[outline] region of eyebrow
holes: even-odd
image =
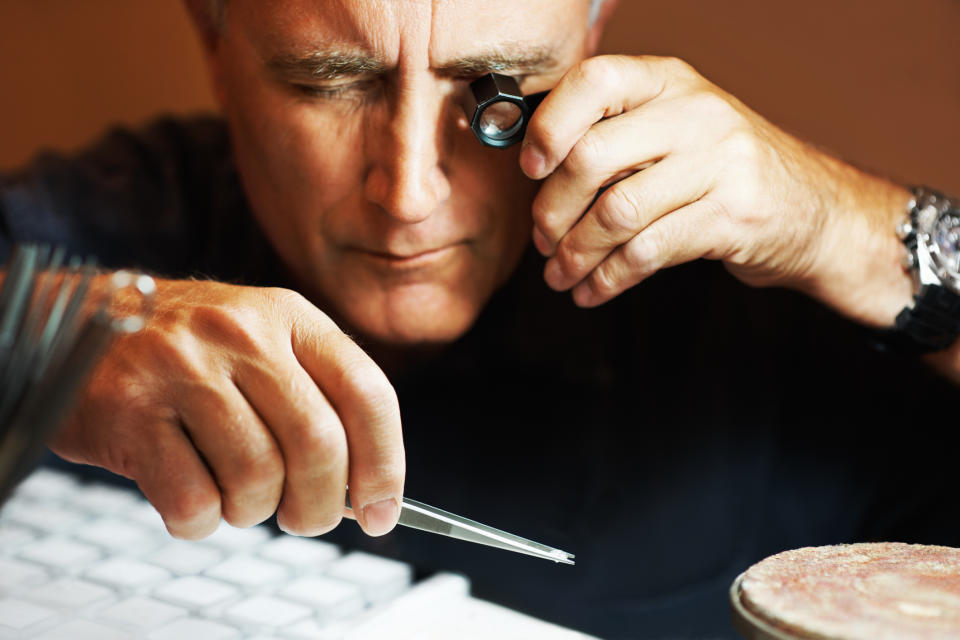
[[[559,63],[552,50],[545,47],[528,47],[516,45],[508,45],[489,52],[448,61],[439,64],[434,68],[438,74],[446,76],[468,75],[477,75],[485,73],[511,70],[527,73],[537,73],[549,70],[556,67]]]
[[[331,50],[333,51],[317,51],[299,55],[280,55],[269,58],[266,65],[270,71],[278,76],[305,79],[322,80],[332,80],[344,77],[364,75],[376,75],[384,73],[387,69],[386,65],[375,57],[362,53]]]
[[[274,74],[282,77],[307,80],[333,80],[345,77],[369,75],[382,75],[389,70],[388,65],[375,56],[362,52],[325,50],[299,54],[288,54],[273,56],[267,60],[267,67]],[[543,47],[520,47],[512,45],[476,55],[444,61],[433,68],[434,72],[444,77],[469,76],[511,70],[530,74],[546,71],[559,65],[558,61],[550,49]]]

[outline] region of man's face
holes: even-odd
[[[213,58],[217,88],[231,131],[241,178],[257,219],[306,294],[347,327],[372,339],[393,343],[451,341],[468,329],[490,296],[513,271],[529,240],[534,184],[522,175],[517,162],[519,147],[501,151],[482,147],[468,128],[459,101],[471,80],[492,70],[519,76],[524,93],[546,89],[587,52],[587,0],[231,0]]]

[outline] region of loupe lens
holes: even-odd
[[[522,123],[523,112],[516,103],[506,100],[502,100],[490,104],[485,107],[479,117],[479,126],[484,135],[493,140],[505,140],[516,134]]]

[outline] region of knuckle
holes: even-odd
[[[357,477],[351,480],[351,487],[355,486],[363,492],[370,495],[377,496],[397,493],[403,484],[405,475],[405,464],[403,455],[394,455],[381,451],[376,460],[357,470]]]
[[[724,147],[728,156],[742,165],[753,166],[757,163],[760,153],[759,144],[757,138],[749,131],[744,128],[737,128],[727,135],[723,142]]]
[[[667,67],[673,75],[684,76],[697,75],[697,73],[693,67],[687,61],[675,56],[666,56],[661,58],[661,62]]]
[[[739,119],[737,112],[727,99],[715,90],[698,90],[691,98],[690,104],[692,121],[708,123],[717,131],[730,130],[737,126]]]
[[[584,60],[575,67],[580,78],[586,85],[600,89],[609,89],[615,87],[619,80],[619,71],[614,61],[615,56],[595,56]]]
[[[325,534],[337,528],[343,519],[343,496],[341,495],[335,505],[321,511],[310,513],[292,508],[286,505],[280,507],[279,519],[283,530],[294,535],[311,537]]]
[[[218,496],[213,491],[191,490],[179,490],[172,499],[167,502],[160,514],[171,533],[179,537],[203,537],[212,533],[207,523],[215,522],[220,518],[212,517],[219,514],[220,505]]]
[[[569,277],[575,277],[584,273],[586,266],[586,256],[581,252],[570,246],[572,244],[565,239],[560,245],[554,256],[562,272]]]
[[[599,199],[597,205],[597,222],[607,233],[618,234],[629,231],[639,231],[641,227],[642,213],[643,209],[639,196],[636,192],[617,183],[606,191]]]
[[[554,213],[547,204],[545,198],[538,196],[534,201],[531,210],[533,220],[536,227],[541,230],[548,239],[555,241],[554,234],[554,230],[556,222]]]
[[[303,295],[296,291],[280,287],[267,287],[262,290],[262,292],[269,302],[276,307],[288,309],[300,309],[311,305],[307,299]]]
[[[288,464],[292,473],[314,477],[318,475],[328,477],[332,475],[344,475],[348,464],[348,453],[346,437],[340,422],[332,419],[331,421],[320,421],[304,425],[292,430],[285,444],[292,449],[287,456]]]
[[[302,329],[306,329],[305,333],[312,336],[320,336],[340,331],[332,319],[321,311],[302,294],[294,290],[278,287],[269,287],[262,290],[267,307],[273,310],[276,318],[287,325],[298,326]]]
[[[234,349],[244,352],[258,352],[262,350],[262,340],[257,330],[261,322],[261,316],[256,310],[248,306],[237,306],[228,307],[220,306],[204,306],[196,309],[193,315],[193,325],[198,335],[214,344],[229,345]]]
[[[570,172],[575,174],[592,173],[596,172],[598,167],[603,166],[606,155],[603,150],[604,145],[600,135],[591,129],[586,132],[573,146],[562,166]]]
[[[137,352],[143,352],[149,354],[153,370],[166,377],[194,379],[203,377],[203,370],[197,350],[195,336],[183,324],[162,329],[150,330],[139,338],[135,352],[127,354],[132,358],[137,358]]]
[[[663,263],[664,250],[661,244],[659,234],[649,231],[639,236],[625,247],[624,258],[630,269],[635,275],[644,277],[658,270]]]
[[[527,129],[526,138],[536,146],[544,155],[548,167],[555,167],[559,166],[570,142],[565,135],[567,128],[563,126],[562,115],[547,109],[538,109],[533,116]]]
[[[379,404],[398,406],[397,394],[389,381],[376,365],[368,361],[361,361],[349,367],[346,374],[355,390],[359,396],[372,402]]]
[[[605,297],[615,294],[619,290],[618,281],[612,268],[606,265],[602,265],[595,270],[591,279],[591,287],[595,293]]]
[[[252,442],[250,446],[238,448],[238,454],[233,457],[230,471],[224,480],[227,490],[240,492],[259,491],[261,487],[281,484],[284,473],[284,466],[283,459],[273,447],[260,447],[255,449]]]

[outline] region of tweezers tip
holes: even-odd
[[[558,563],[562,563],[572,565],[576,564],[573,560],[574,554],[569,553],[556,549],[555,549],[550,552],[548,557]]]

